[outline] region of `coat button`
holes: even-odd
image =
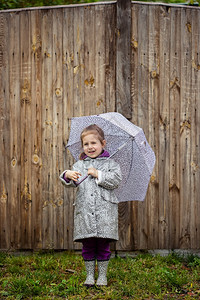
[[[90,195],[93,196],[93,194]]]

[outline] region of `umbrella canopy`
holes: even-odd
[[[120,113],[110,112],[110,113],[72,118],[70,134],[67,146],[75,159],[77,161],[82,150],[80,138],[81,133],[83,129],[92,124],[95,124],[102,128],[104,132],[106,141],[106,150],[110,153],[110,157],[120,164],[123,179],[119,187],[115,191],[118,198],[119,202],[139,200],[137,201],[144,201],[150,179],[155,163],[155,155],[147,141],[142,129],[129,121],[122,115]]]

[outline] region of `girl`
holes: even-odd
[[[111,253],[109,245],[110,242],[118,240],[118,201],[113,190],[117,188],[121,180],[121,174],[120,167],[113,159],[108,159],[109,153],[104,150],[106,143],[103,130],[95,124],[89,126],[82,131],[81,136],[81,140],[83,152],[80,156],[80,160],[75,163],[72,170],[66,170],[59,176],[64,185],[68,187],[70,186],[77,187],[74,215],[74,241],[78,242],[82,242],[83,246],[82,250],[82,254],[85,264],[87,275],[85,285],[89,286],[93,286],[95,282],[94,276],[95,274],[95,260],[97,260],[98,268],[98,273],[97,286],[107,285],[107,268]],[[79,185],[77,184],[78,178],[82,175],[86,174],[91,175]]]

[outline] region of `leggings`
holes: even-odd
[[[82,250],[82,255],[84,260],[92,260],[96,259],[102,261],[109,260],[111,255],[109,240],[108,239],[100,238],[88,238],[82,240],[83,247]]]

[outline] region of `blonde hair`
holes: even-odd
[[[98,126],[96,124],[92,124],[92,125],[87,126],[81,133],[80,137],[82,146],[83,146],[83,138],[89,134],[95,134],[101,143],[103,144],[103,142],[105,139],[103,130]],[[83,160],[85,155],[85,154],[83,151],[80,155],[80,159]]]

